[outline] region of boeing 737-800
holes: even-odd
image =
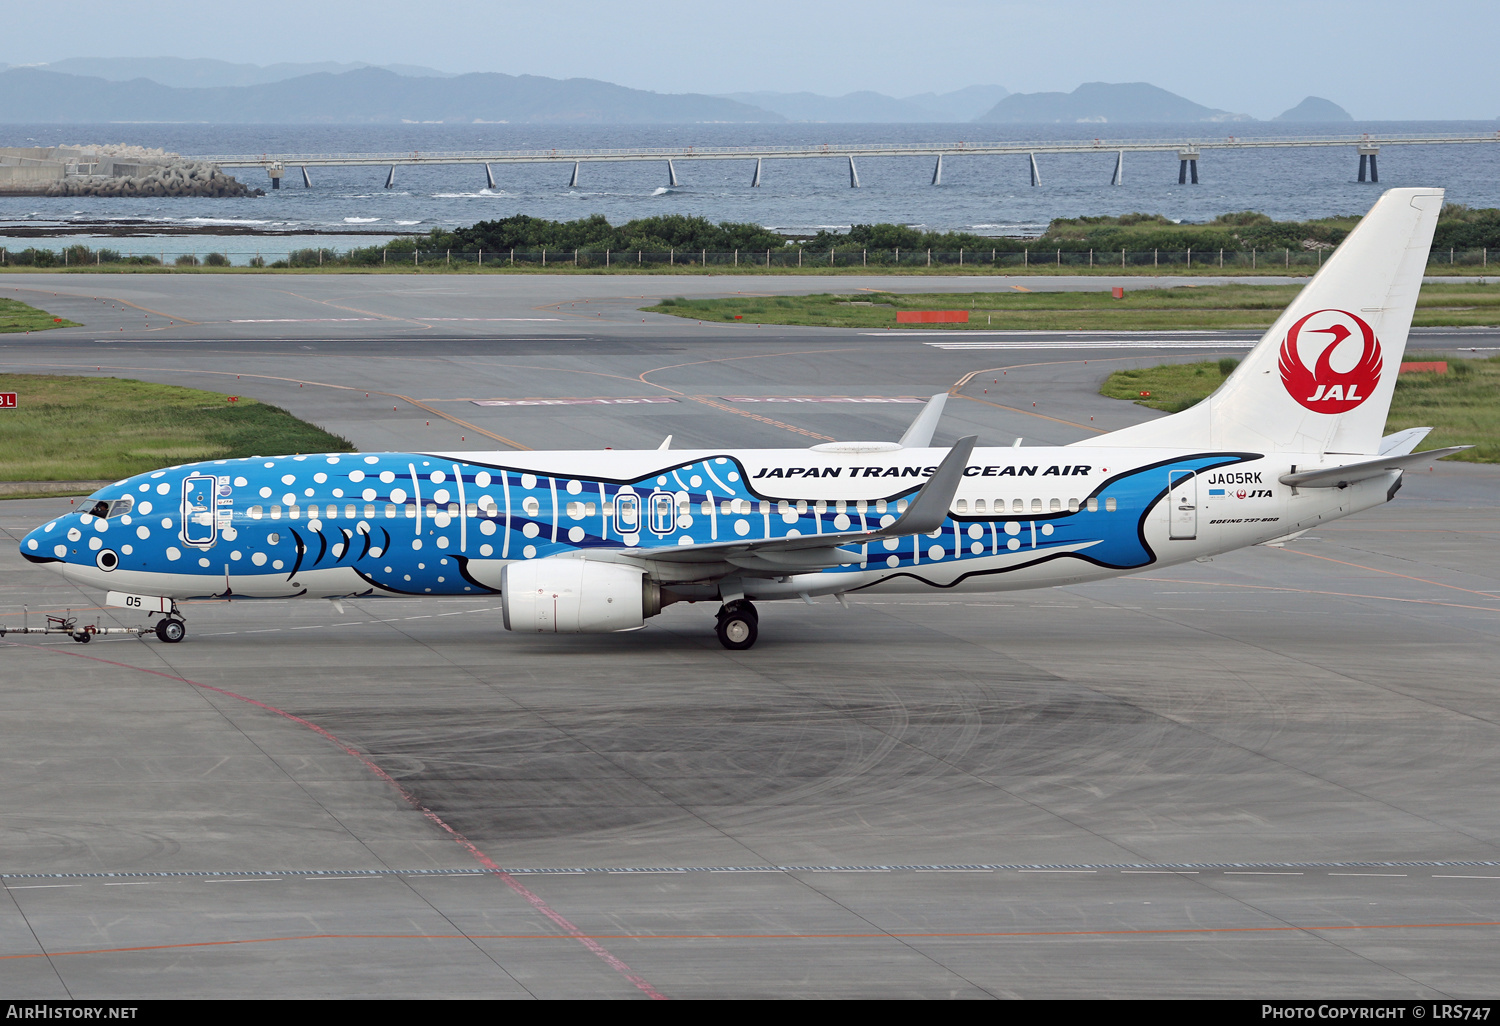
[[[119,481],[23,538],[21,553],[84,586],[106,589],[109,603],[158,614],[157,637],[175,643],[186,635],[177,600],[219,596],[265,598],[500,595],[506,629],[530,634],[633,631],[673,601],[718,602],[718,638],[728,649],[749,649],[759,633],[755,602],[863,592],[995,592],[1100,580],[1275,541],[1392,499],[1406,467],[1460,450],[1413,451],[1427,428],[1381,438],[1443,195],[1437,188],[1387,191],[1215,394],[1186,411],[1067,446],[987,448],[967,436],[946,450],[929,447],[945,396],[935,396],[899,442],[827,443],[809,449],[368,453],[258,457],[175,466]]]

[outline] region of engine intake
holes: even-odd
[[[556,557],[508,564],[502,572],[501,589],[504,627],[508,630],[527,633],[604,633],[642,628],[645,618],[658,614],[663,604],[660,587],[641,570],[627,565],[580,559]]]

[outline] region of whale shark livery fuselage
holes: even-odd
[[[1413,451],[1426,429],[1381,438],[1442,197],[1437,189],[1388,190],[1215,394],[1183,412],[1068,446],[988,448],[967,437],[947,449],[929,446],[947,395],[934,396],[900,442],[832,442],[809,449],[366,453],[257,457],[182,465],[116,482],[22,539],[21,554],[81,584],[106,590],[111,603],[160,615],[157,637],[180,642],[186,631],[176,600],[221,596],[253,598],[500,595],[506,629],[533,634],[633,631],[673,601],[718,602],[717,636],[728,649],[750,648],[759,633],[755,602],[867,591],[950,592],[1004,591],[1099,580],[1283,539],[1393,498],[1405,467],[1460,450]]]

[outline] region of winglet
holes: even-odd
[[[930,533],[944,524],[965,471],[967,462],[977,441],[977,436],[971,435],[959,439],[931,477],[916,494],[906,512],[888,528],[879,531],[882,536],[891,537]]]
[[[930,447],[933,436],[944,409],[948,393],[944,392],[931,397],[900,439],[899,444],[904,448],[923,448]]]

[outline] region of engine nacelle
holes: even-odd
[[[642,571],[627,565],[572,558],[552,558],[507,564],[501,575],[501,594],[505,629],[525,633],[604,633],[642,628],[645,618],[661,612],[661,589]]]

